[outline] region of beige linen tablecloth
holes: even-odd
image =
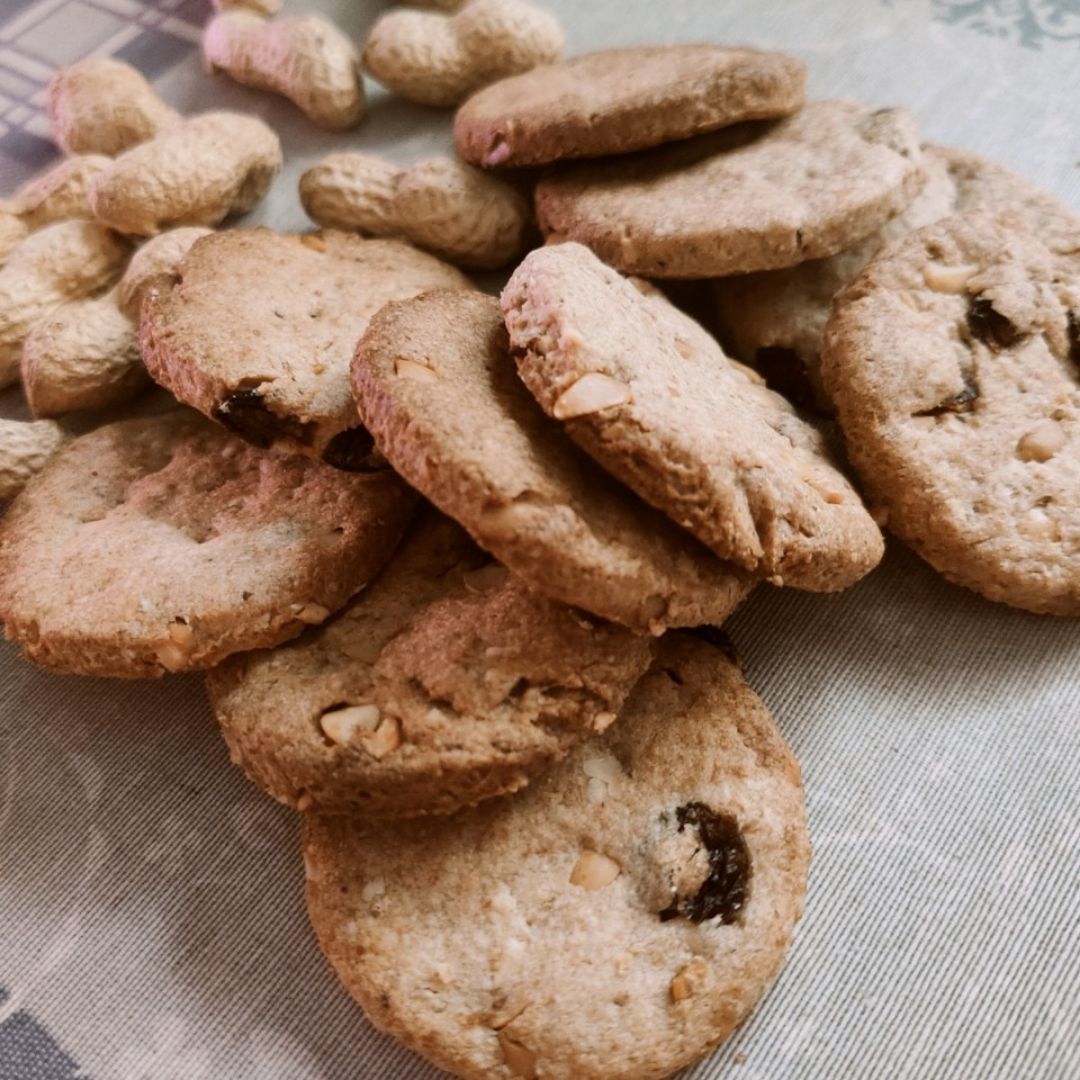
[[[999,608],[946,583],[894,542],[883,567],[857,588],[836,598],[760,589],[729,624],[752,682],[772,709],[804,766],[815,855],[807,910],[781,980],[744,1028],[691,1076],[737,1078],[1080,1078],[1080,625]],[[325,968],[305,919],[295,816],[264,798],[230,767],[195,677],[131,685],[50,676],[23,665],[8,646],[0,658],[0,1080],[203,1078],[245,1080],[435,1077],[436,1071],[373,1031]],[[809,63],[812,92],[912,107],[928,138],[989,154],[1080,209],[1080,2],[1076,0],[547,0],[565,22],[571,51],[621,43],[707,39],[789,49]],[[303,168],[330,149],[365,148],[408,162],[450,147],[448,115],[373,94],[369,118],[345,137],[319,132],[285,103],[203,75],[195,48],[205,0],[0,0],[0,183],[5,191],[49,160],[40,91],[52,68],[92,51],[118,54],[144,68],[170,103],[186,111],[216,106],[257,111],[282,132],[289,164],[255,219],[285,229],[306,227],[294,185]],[[320,4],[359,38],[384,4],[338,0]]]

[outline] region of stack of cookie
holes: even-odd
[[[618,270],[658,278],[710,279],[716,329],[731,351],[799,405],[836,418],[877,518],[947,577],[996,600],[1039,613],[1080,615],[1080,500],[1076,493],[1080,407],[1080,222],[1070,210],[1009,171],[966,152],[920,142],[915,120],[904,109],[872,109],[844,101],[804,101],[800,66],[776,55],[700,46],[599,52],[502,81],[474,95],[457,113],[454,136],[461,156],[479,165],[548,165],[536,188],[537,218],[548,239],[580,241]],[[627,466],[613,467],[609,439],[598,453],[596,432],[574,436],[627,483]],[[522,374],[542,403],[553,374],[525,363]]]
[[[312,919],[332,963],[374,1020],[461,1075],[664,1075],[708,1051],[741,1021],[777,972],[802,905],[809,854],[799,768],[716,628],[762,577],[815,589],[844,588],[881,558],[881,536],[813,429],[652,287],[623,278],[578,244],[535,250],[511,278],[501,306],[445,265],[402,244],[328,232],[299,238],[239,229],[207,235],[143,299],[139,339],[148,370],[188,406],[104,426],[64,448],[13,503],[2,528],[0,604],[7,632],[32,660],[55,671],[127,677],[209,668],[210,699],[234,758],[271,795],[308,814],[306,846]],[[633,366],[599,370],[617,340],[635,342]],[[608,430],[613,394],[636,420]],[[572,992],[553,994],[555,972],[580,971]],[[670,627],[703,627],[698,636],[663,633]],[[708,439],[706,415],[728,434]],[[678,478],[696,471],[697,497]]]
[[[465,102],[454,121],[459,153],[480,168],[547,167],[536,186],[537,219],[548,240],[514,268],[499,300],[477,291],[458,269],[401,241],[330,230],[298,237],[240,228],[204,235],[143,293],[137,338],[147,372],[183,406],[101,427],[61,450],[13,503],[0,531],[0,618],[29,658],[54,671],[128,677],[207,669],[210,699],[233,758],[268,794],[304,813],[311,920],[333,966],[373,1020],[437,1063],[466,1077],[661,1077],[701,1057],[742,1021],[778,970],[802,905],[809,854],[799,768],[717,628],[759,582],[826,593],[854,585],[882,559],[884,519],[945,573],[995,598],[1037,610],[1080,613],[1077,417],[1080,406],[1080,229],[1065,209],[998,168],[921,142],[909,114],[838,101],[806,102],[803,66],[779,54],[704,45],[596,53],[496,82]],[[654,286],[637,277],[708,279],[736,358]],[[831,402],[875,507],[869,512],[819,430],[773,387],[779,382],[819,409]]]

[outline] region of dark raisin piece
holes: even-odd
[[[805,410],[817,411],[814,389],[810,381],[805,363],[796,351],[783,347],[762,347],[755,352],[754,365],[765,380],[768,387],[786,398],[793,404]]]
[[[741,666],[741,662],[736,648],[731,638],[721,627],[710,625],[703,625],[686,629],[685,631],[718,649],[736,666]]]
[[[718,917],[725,925],[735,922],[748,899],[751,870],[750,854],[736,819],[729,815],[716,812],[703,803],[694,802],[678,807],[676,811],[679,833],[688,825],[697,828],[700,841],[707,851],[710,872],[696,894],[688,897],[677,897],[670,906],[659,913],[660,921],[666,921],[680,916],[696,923]]]
[[[1080,313],[1070,310],[1067,316],[1068,359],[1080,375]]]
[[[975,296],[970,301],[967,316],[967,325],[974,337],[988,345],[996,351],[1013,345],[1021,335],[1016,327],[993,307],[991,301],[981,296]]]
[[[340,470],[352,472],[367,472],[380,471],[387,467],[382,458],[371,459],[374,446],[374,439],[365,427],[359,426],[340,432],[329,441],[322,456],[326,463]]]
[[[269,409],[257,389],[247,388],[233,391],[212,410],[212,417],[231,431],[258,448],[265,449],[278,439],[285,437],[304,443],[310,442],[310,426],[293,418],[276,414]]]
[[[979,389],[973,374],[966,371],[963,376],[964,386],[958,393],[930,408],[915,412],[913,416],[938,416],[948,413],[960,414],[972,412],[980,395]]]

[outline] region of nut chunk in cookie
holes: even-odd
[[[873,110],[847,101],[815,101],[783,120],[742,124],[630,156],[568,166],[542,179],[536,190],[537,214],[544,232],[586,244],[610,264],[627,273],[666,278],[698,278],[779,268],[834,254],[881,227],[910,203],[924,184],[917,126],[906,109]]]
[[[891,529],[947,578],[994,600],[1036,612],[1080,616],[1080,220],[1068,242],[1055,215],[1053,251],[1013,216],[959,215],[925,228],[884,252],[838,297],[826,331],[823,371],[826,387],[835,402],[850,456]]]
[[[378,449],[400,474],[520,578],[551,597],[639,631],[659,632],[668,627],[722,623],[749,591],[753,582],[614,481],[577,449],[539,409],[515,373],[497,301],[480,293],[434,292],[413,300],[389,304],[377,315],[359,345],[352,369],[353,389],[361,419],[372,432]]]
[[[338,231],[286,236],[263,228],[228,230],[197,241],[181,263],[176,278],[151,289],[143,303],[139,346],[151,376],[177,397],[261,449],[271,447],[318,458],[342,470],[357,472],[382,465],[371,457],[371,438],[358,424],[349,389],[348,372],[354,346],[371,318],[385,303],[436,288],[468,288],[469,280],[454,268],[397,240],[370,240]]]
[[[585,616],[534,592],[477,549],[459,527],[434,514],[420,523],[383,574],[335,619],[276,650],[234,657],[208,676],[209,696],[234,759],[269,793],[298,809],[400,816],[447,812],[519,788],[578,744],[609,725],[652,658],[652,640]]]
[[[608,267],[582,245],[567,243],[533,251],[516,270],[501,297],[504,315],[521,377],[547,414],[562,422],[565,431],[606,469],[732,564],[775,582],[818,592],[847,588],[873,568],[884,554],[882,537],[851,485],[830,459],[821,433],[800,419],[785,399],[765,388],[749,370],[730,361],[704,330],[654,291],[643,290]]]
[[[0,527],[0,614],[8,638],[18,641],[28,659],[57,672],[139,678],[210,667],[234,652],[275,645],[326,619],[372,578],[395,547],[414,509],[415,497],[391,471],[351,476],[303,457],[283,457],[256,450],[188,409],[111,424],[73,441],[57,455],[15,500]]]
[[[666,1076],[705,1055],[743,1021],[779,970],[803,904],[809,853],[799,769],[764,706],[722,652],[698,639],[671,633],[659,643],[659,657],[628,698],[619,720],[601,737],[579,748],[523,792],[446,818],[368,825],[360,818],[309,815],[305,837],[308,906],[314,929],[332,966],[373,1022],[457,1076],[468,1078],[531,1076],[571,1080]],[[420,933],[423,948],[401,949]]]

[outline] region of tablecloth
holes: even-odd
[[[728,625],[754,683],[803,763],[815,853],[807,909],[784,974],[752,1018],[717,1054],[687,1074],[696,1078],[1080,1078],[1080,622],[1037,617],[993,605],[946,583],[894,541],[883,566],[855,589],[833,598],[760,588]],[[257,792],[230,766],[196,676],[129,684],[47,675],[22,664],[7,645],[0,650],[0,1080],[65,1080],[433,1078],[437,1072],[372,1029],[326,969],[304,917],[296,818]],[[788,49],[808,62],[811,93],[913,108],[928,138],[989,154],[1080,209],[1080,2],[1060,0],[547,0],[566,26],[570,51],[622,43],[703,39]],[[317,131],[287,103],[203,73],[196,48],[206,0],[1,0],[0,5],[0,191],[7,191],[51,160],[41,92],[52,68],[92,52],[117,55],[139,66],[178,109],[238,108],[264,115],[283,136],[289,164],[254,219],[285,229],[306,227],[295,189],[299,171],[330,149],[364,148],[408,163],[450,146],[448,113],[411,106],[372,89],[369,117],[346,136]],[[317,5],[358,38],[386,5],[362,0],[325,0]],[[2,401],[6,415],[20,414],[12,394]]]

